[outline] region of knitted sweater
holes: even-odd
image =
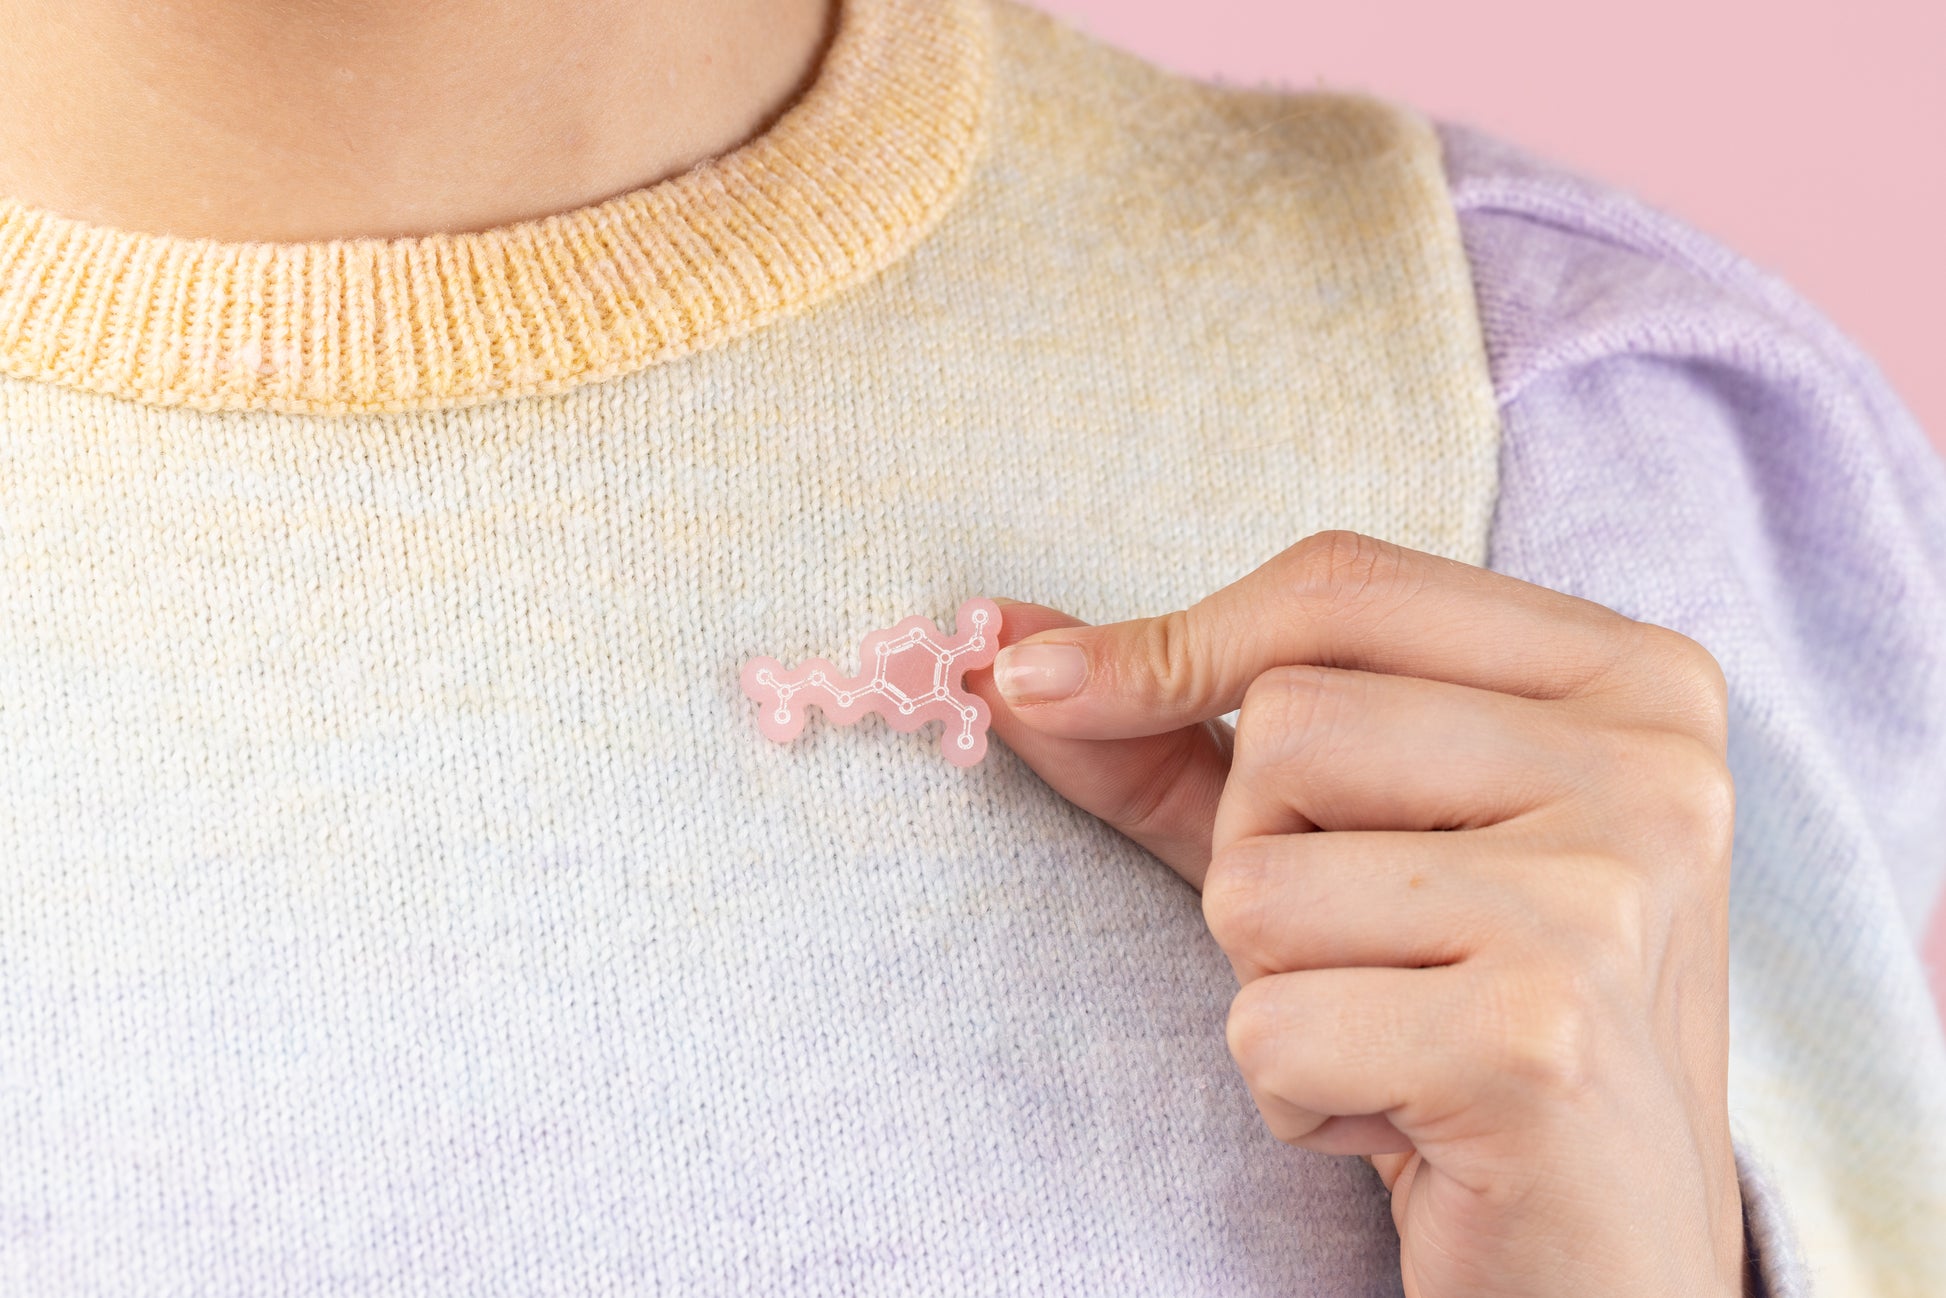
[[[1225,1049],[1234,978],[1189,889],[1155,858],[1058,797],[1001,743],[969,769],[875,719],[766,740],[737,681],[744,660],[842,655],[865,631],[1001,593],[1104,622],[1186,605],[1320,527],[1351,527],[1567,589],[1698,636],[1731,676],[1739,818],[1734,893],[1732,1113],[1752,1243],[1771,1293],[1915,1294],[1945,1265],[1946,1059],[1915,956],[1917,921],[1940,890],[1946,721],[1946,477],[1870,363],[1782,285],[1671,219],[1471,129],[1366,96],[1223,88],[1171,75],[1009,0],[848,0],[816,83],[762,138],[680,177],[543,221],[424,239],[233,245],[108,229],[0,203],[0,1205],[0,1292],[43,1294],[1398,1294],[1397,1244],[1383,1187],[1363,1160],[1293,1150],[1269,1136]]]

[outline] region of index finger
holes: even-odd
[[[1626,617],[1600,604],[1478,567],[1351,532],[1330,530],[1301,540],[1237,581],[1179,611],[1114,623],[1051,630],[1028,637],[1002,651],[994,664],[994,680],[1017,713],[1038,730],[1079,738],[1125,738],[1179,729],[1236,710],[1253,679],[1276,665],[1310,664],[1416,676],[1529,697],[1566,698],[1608,687],[1631,672],[1631,661],[1649,636],[1681,637]],[[1041,645],[1074,645],[1084,654],[1078,689],[1057,700],[1019,696],[1009,687],[1060,678],[1062,673],[1015,670],[1032,663],[1020,650]]]

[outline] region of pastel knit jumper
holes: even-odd
[[[1319,528],[1350,527],[1538,581],[1696,635],[1730,676],[1739,803],[1733,894],[1731,1107],[1750,1243],[1771,1295],[1930,1293],[1946,1266],[1946,1057],[1916,951],[1946,868],[1946,475],[1872,363],[1780,282],[1667,216],[1478,131],[1365,95],[1212,86],[1168,73],[1010,0],[843,0],[837,34],[808,92],[758,139],[675,178],[550,218],[459,235],[281,244],[181,240],[0,205],[0,1293],[33,1295],[1399,1294],[1398,1245],[1382,1183],[1363,1160],[1288,1148],[1265,1129],[1224,1043],[1234,977],[1189,888],[1156,858],[1058,796],[1000,742],[968,769],[876,719],[766,740],[737,681],[744,660],[842,655],[865,631],[1002,594],[1106,622],[1187,605]]]

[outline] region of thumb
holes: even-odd
[[[1217,806],[1230,766],[1234,731],[1218,718],[1158,734],[1112,739],[1073,738],[1044,733],[1023,721],[995,685],[991,665],[965,673],[965,688],[989,704],[992,730],[1058,794],[1106,822],[1161,859],[1199,892],[1208,867]],[[1039,632],[1088,624],[1048,607],[991,596],[1002,608],[999,648]]]

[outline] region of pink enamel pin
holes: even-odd
[[[770,656],[749,659],[739,673],[744,692],[759,704],[758,725],[771,740],[785,743],[801,733],[813,701],[834,724],[850,725],[868,712],[878,712],[896,731],[911,732],[930,720],[942,720],[941,750],[948,761],[962,768],[980,762],[986,750],[990,712],[983,699],[964,690],[963,673],[990,664],[996,656],[1001,615],[997,603],[977,596],[964,602],[956,614],[956,634],[944,635],[929,618],[914,614],[889,629],[867,632],[860,645],[860,675],[845,677],[832,662],[814,656],[790,671]]]

